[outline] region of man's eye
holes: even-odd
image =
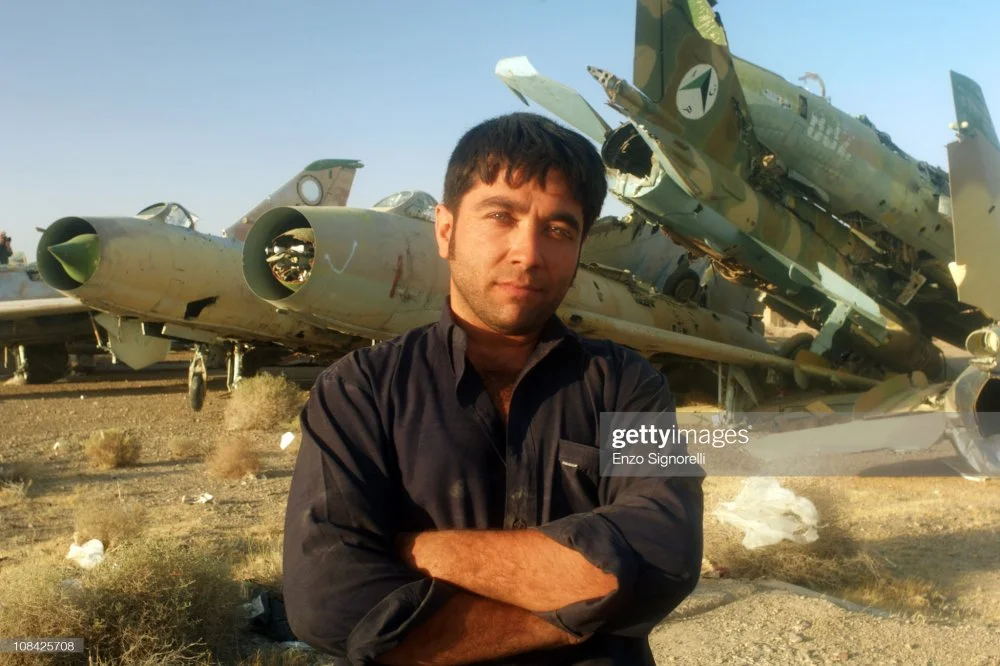
[[[555,227],[550,227],[550,231],[557,236],[561,238],[568,239],[572,239],[574,236],[572,231],[563,227],[553,226]]]
[[[489,218],[499,221],[509,221],[513,219],[509,212],[503,211],[496,211],[489,214]]]

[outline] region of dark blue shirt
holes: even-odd
[[[506,425],[465,353],[465,335],[445,306],[440,321],[343,357],[319,376],[301,418],[302,440],[289,494],[284,537],[284,595],[291,628],[300,639],[351,664],[375,663],[374,658],[400,644],[408,631],[438,610],[456,588],[405,567],[394,552],[394,540],[399,533],[443,529],[537,529],[619,578],[618,589],[607,597],[537,614],[568,632],[595,635],[578,645],[530,652],[491,664],[654,665],[647,636],[696,587],[702,556],[703,495],[700,478],[601,476],[599,461],[599,420],[602,412],[674,412],[675,402],[664,377],[637,353],[612,342],[581,338],[553,316],[514,388]]]

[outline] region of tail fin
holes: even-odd
[[[313,162],[223,232],[225,237],[243,241],[253,223],[267,211],[280,206],[346,206],[356,171],[364,166],[360,161],[347,159],[326,159]]]
[[[949,169],[955,254],[955,261],[949,265],[961,302],[978,307],[994,320],[1000,319],[1000,291],[996,286],[1000,281],[1000,271],[996,259],[996,248],[1000,247],[1000,145],[981,88],[971,79],[952,71],[952,81],[959,139],[948,145]]]
[[[753,132],[748,107],[733,64],[724,30],[707,0],[637,0],[633,82],[664,114],[677,122],[681,129],[681,137],[723,165],[741,173],[760,149]]]
[[[1000,151],[1000,145],[982,89],[974,80],[952,70],[951,77],[957,122],[957,128],[962,136],[970,135],[977,132],[984,136]]]

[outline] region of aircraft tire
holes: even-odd
[[[64,345],[59,344],[25,346],[24,351],[27,368],[26,383],[31,384],[46,384],[51,383],[65,376],[68,370],[69,355]]]
[[[203,375],[199,373],[195,373],[190,377],[188,391],[189,404],[192,410],[196,412],[202,409],[206,395],[207,389]]]
[[[803,332],[792,336],[781,343],[776,352],[778,356],[793,360],[798,352],[810,347],[814,339],[813,333]]]
[[[691,300],[697,295],[701,285],[701,280],[699,276],[692,268],[682,269],[673,274],[665,281],[663,292],[681,303],[685,303]]]

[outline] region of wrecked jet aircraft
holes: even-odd
[[[640,0],[636,3],[635,86],[604,70],[587,68],[608,94],[609,105],[627,117],[614,131],[577,92],[539,74],[524,56],[498,62],[497,74],[523,101],[531,99],[599,142],[615,195],[697,254],[707,255],[724,278],[761,288],[765,304],[793,323],[805,322],[817,331],[804,358],[877,378],[920,369],[932,380],[944,379],[945,361],[932,336],[961,346],[966,335],[989,321],[982,311],[960,300],[946,265],[953,255],[946,174],[906,155],[869,124],[848,116],[823,99],[729,53],[726,34],[707,0]]]
[[[96,349],[96,342],[89,313],[90,309],[75,298],[64,296],[44,283],[35,264],[17,265],[0,265],[0,345],[3,349],[3,366],[8,367],[13,360],[14,376],[28,383],[47,383],[63,377],[66,373],[71,353],[92,354]]]
[[[354,347],[357,341],[306,325],[273,309],[253,296],[240,275],[240,240],[262,211],[281,204],[322,205],[344,205],[360,161],[350,160],[322,160],[312,163],[228,229],[223,237],[200,233],[194,228],[197,218],[177,203],[155,204],[136,217],[65,217],[46,228],[37,247],[37,263],[42,277],[50,286],[101,312],[94,318],[107,332],[108,343],[118,359],[137,370],[164,359],[173,340],[196,344],[189,374],[189,395],[192,408],[200,410],[206,391],[205,357],[209,345],[224,345],[228,352],[227,374],[230,387],[253,367],[291,348],[341,352]]]

